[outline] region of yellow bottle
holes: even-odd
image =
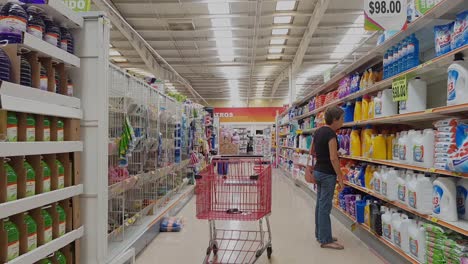
[[[363,120],[362,119],[362,99],[360,98],[359,97],[356,101],[355,105],[354,116],[354,122]]]
[[[351,133],[350,140],[350,152],[351,156],[357,156],[357,157],[361,156],[361,146],[360,131],[356,129],[353,129]]]
[[[368,96],[367,95],[363,97],[362,104],[362,116],[361,120],[366,121],[364,120],[368,120],[369,108],[369,101],[370,101]]]
[[[367,226],[370,226],[370,202],[368,199],[366,206],[365,205],[364,216],[364,222],[365,222]]]
[[[387,151],[387,155],[386,159],[388,160],[392,160],[393,156],[393,141],[395,137],[394,133],[389,135],[387,135],[386,139]]]
[[[361,134],[361,140],[362,148],[361,153],[362,151],[362,156],[365,157],[370,158],[369,153],[371,146],[372,142],[372,138],[373,130],[371,126],[367,126]]]
[[[374,117],[374,97],[371,97],[369,104],[368,119],[373,119]]]
[[[368,165],[366,169],[365,178],[365,187],[368,189],[373,189],[371,185],[371,183],[373,176],[373,172],[374,174],[376,167],[372,165]],[[369,171],[366,170],[369,169]]]
[[[374,72],[370,67],[369,72],[367,84],[368,88],[369,87],[375,84],[376,78],[377,80],[376,76],[377,77],[376,73],[374,73]]]
[[[367,88],[368,72],[369,71],[365,71],[363,74],[362,78],[361,76],[360,86],[360,90],[363,90]]]
[[[387,156],[387,143],[385,138],[381,133],[373,138],[373,157],[371,158],[385,160]]]

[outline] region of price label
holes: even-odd
[[[299,135],[300,135],[304,132],[301,130],[296,130],[296,134]]]
[[[63,0],[64,3],[68,5],[69,8],[75,11],[80,12],[86,12],[90,10],[91,4],[91,0]]]
[[[399,101],[403,101],[407,100],[408,96],[408,91],[406,74],[404,77],[398,78],[393,80],[392,85],[392,89],[393,95],[392,93],[393,101],[395,102]]]
[[[351,231],[355,232],[354,231],[356,230],[357,226],[356,222],[354,222],[351,226]]]
[[[365,26],[365,30],[375,31],[382,30],[402,30],[406,26],[407,22],[407,4],[408,4],[406,0],[365,0],[364,3]]]
[[[430,220],[435,223],[436,223],[440,220],[439,219],[435,217],[431,217]]]

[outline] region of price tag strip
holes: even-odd
[[[388,30],[397,30],[399,31],[405,28],[407,24],[407,6],[408,4],[406,0],[364,0],[364,8],[365,22],[364,24],[365,30],[371,31]]]

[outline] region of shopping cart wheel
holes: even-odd
[[[219,247],[218,249],[218,245],[217,242],[214,242],[212,248],[214,255],[217,255],[218,251]]]
[[[268,247],[267,248],[267,255],[268,259],[270,259],[273,252],[272,247],[270,246]]]

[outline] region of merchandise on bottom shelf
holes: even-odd
[[[426,263],[430,264],[447,263],[452,263],[456,264],[467,263],[468,259],[468,240],[460,235],[456,233],[446,230],[443,228],[426,222],[423,226],[426,232]]]
[[[439,169],[453,171],[463,173],[468,173],[468,162],[466,152],[468,148],[468,138],[465,133],[468,125],[463,123],[456,119],[452,118],[438,121],[434,123],[436,129],[435,158],[434,168]]]

